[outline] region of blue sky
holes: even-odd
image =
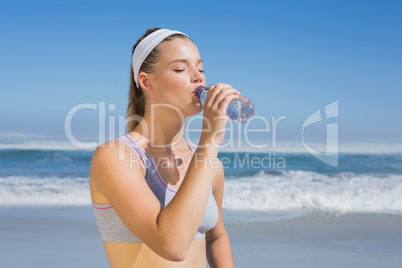
[[[227,82],[252,99],[256,108],[256,115],[262,116],[272,123],[272,117],[287,116],[278,125],[278,140],[299,141],[303,123],[313,112],[337,100],[339,117],[330,120],[339,124],[339,138],[341,142],[367,142],[400,143],[402,131],[402,16],[402,1],[187,1],[3,1],[0,5],[0,92],[0,133],[21,133],[59,137],[64,137],[64,121],[69,109],[81,103],[116,105],[114,112],[108,111],[108,116],[123,116],[126,110],[132,45],[147,28],[160,27],[179,30],[188,34],[196,43],[203,59],[208,83]],[[97,135],[98,111],[88,109],[76,114],[73,121],[73,133],[78,136],[92,137]],[[324,141],[326,121],[312,125],[306,133],[310,141]]]

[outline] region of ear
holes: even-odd
[[[150,74],[144,72],[140,72],[138,76],[138,83],[140,87],[144,90],[149,91],[153,91],[152,81],[151,76]]]

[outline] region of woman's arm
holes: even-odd
[[[127,227],[142,241],[157,254],[166,259],[174,261],[184,260],[202,220],[210,193],[213,178],[217,169],[211,162],[216,163],[218,148],[223,139],[226,122],[226,111],[228,104],[232,99],[237,98],[240,93],[226,84],[218,84],[209,90],[204,107],[204,116],[208,122],[204,121],[203,130],[199,144],[189,165],[187,172],[179,189],[169,204],[163,210],[159,202],[146,183],[143,170],[139,164],[141,160],[126,147],[122,150],[119,142],[115,141],[98,148],[95,152],[92,160],[90,177],[91,183],[109,202]]]
[[[217,149],[212,148],[196,149],[197,156],[192,159],[185,178],[175,196],[167,206],[162,209],[161,204],[148,186],[144,177],[144,170],[141,166],[141,160],[131,149],[118,141],[114,141],[96,149],[92,161],[90,175],[91,185],[106,198],[127,227],[142,241],[155,252],[163,258],[173,261],[180,261],[184,259],[198,229],[206,207],[214,173],[214,166],[206,163],[217,155]]]
[[[219,170],[214,178],[214,196],[218,206],[219,212],[219,218],[217,223],[214,228],[207,232],[206,236],[207,248],[206,247],[208,261],[211,268],[217,268],[222,267],[226,268],[234,267],[230,241],[228,235],[226,231],[222,217],[222,205],[224,182],[224,174],[222,164]]]

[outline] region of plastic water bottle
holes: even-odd
[[[235,99],[230,102],[227,109],[227,116],[232,120],[237,123],[246,123],[247,121],[254,113],[255,108],[250,99],[244,96],[241,96],[237,99]],[[196,96],[200,99],[202,105],[204,105],[206,98],[209,86],[207,87],[203,87],[201,86],[197,88],[195,92]]]

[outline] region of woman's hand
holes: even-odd
[[[225,126],[229,118],[226,114],[229,103],[234,99],[236,99],[240,96],[240,92],[230,86],[230,85],[222,83],[218,83],[220,84],[213,85],[209,87],[206,99],[204,105],[204,117],[202,135],[201,134],[200,144],[207,146],[211,143],[214,147],[218,148],[222,142],[225,134]]]

